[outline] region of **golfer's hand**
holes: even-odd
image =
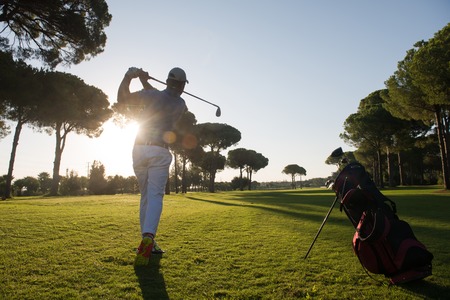
[[[146,81],[152,78],[149,74],[148,72],[144,71],[141,69],[139,70],[141,71],[139,75],[140,76],[138,76],[141,81],[142,82]]]
[[[131,78],[135,78],[140,77],[141,74],[145,72],[142,69],[134,67],[130,67],[126,73],[125,76]]]

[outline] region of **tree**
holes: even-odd
[[[4,176],[0,176],[0,195],[2,195],[1,198],[2,200],[6,200],[5,193],[4,193],[6,185],[7,177],[7,175],[2,175]]]
[[[124,193],[130,193],[135,194],[139,193],[138,181],[137,180],[136,176],[130,176],[125,179]]]
[[[225,166],[226,159],[224,156],[217,152],[210,151],[205,153],[199,165],[202,170],[209,176],[209,184],[208,188],[209,192],[215,192],[215,175],[218,169],[219,170],[223,170]]]
[[[10,126],[7,125],[4,115],[6,111],[5,103],[2,101],[0,101],[0,140],[7,136],[9,133],[10,135]]]
[[[177,123],[175,129],[176,141],[170,145],[170,148],[174,154],[175,160],[175,165],[174,163],[175,171],[174,178],[178,178],[177,158],[180,157],[181,161],[181,193],[187,193],[187,165],[189,161],[192,162],[199,161],[202,156],[203,156],[204,152],[202,148],[198,143],[198,139],[196,136],[196,131],[195,126],[197,122],[194,114],[188,111],[186,111]],[[175,188],[178,193],[178,184],[175,182]]]
[[[243,175],[243,171],[245,168],[249,159],[248,158],[249,150],[248,150],[244,148],[236,148],[238,149],[231,150],[228,152],[227,159],[227,165],[232,168],[237,169],[239,169],[239,178],[238,176],[239,182],[239,189],[242,191],[244,187]]]
[[[384,101],[381,95],[382,91],[380,90],[370,94],[365,98],[361,100],[357,112],[349,116],[344,123],[344,133],[340,134],[341,138],[348,143],[358,148],[364,148],[376,153],[375,182],[381,187],[383,187],[382,169],[382,153],[386,147],[390,147],[393,143],[393,136],[399,127],[399,120],[391,115],[383,106]]]
[[[68,175],[68,176],[64,177],[61,179],[60,190],[61,195],[69,195],[74,196],[82,194],[82,187],[81,180],[77,173],[72,170]]]
[[[251,156],[250,155],[250,159],[247,163],[246,172],[247,170],[247,177],[249,180],[249,185],[248,187],[250,191],[252,188],[252,173],[255,172],[255,173],[268,165],[269,160],[260,153],[258,153],[252,150],[253,152]]]
[[[16,122],[14,133],[6,182],[3,197],[8,199],[10,196],[11,184],[16,154],[21,132],[25,124],[30,124],[35,117],[35,113],[39,104],[39,97],[41,85],[39,79],[39,71],[29,66],[22,61],[15,61],[11,53],[5,52],[0,52],[0,67],[2,71],[0,74],[0,100],[3,112],[2,113],[3,118]],[[2,131],[5,132],[4,125]]]
[[[105,169],[104,165],[100,162],[95,160],[92,164],[89,176],[88,183],[88,189],[91,194],[98,195],[105,194],[107,186],[107,181],[105,177]]]
[[[413,49],[409,50],[404,60],[398,63],[398,69],[386,82],[390,100],[387,104],[387,108],[394,115],[400,118],[421,120],[428,124],[432,124],[436,127],[438,144],[440,148],[442,171],[445,189],[450,189],[450,180],[449,173],[450,165],[449,161],[450,157],[449,153],[450,115],[449,109],[450,105],[450,96],[449,92],[450,86],[450,69],[448,63],[450,59],[450,23],[439,31],[428,42],[420,41],[415,44]]]
[[[202,171],[198,164],[193,164],[187,171],[187,185],[194,189],[194,191],[196,191],[203,190],[204,184],[203,180]]]
[[[55,156],[53,170],[53,181],[50,194],[55,196],[58,191],[58,186],[60,178],[59,173],[62,154],[66,144],[68,134],[72,132],[79,134],[83,134],[91,138],[100,136],[102,132],[102,125],[112,116],[112,111],[109,107],[109,103],[106,95],[98,88],[85,84],[83,80],[73,75],[59,72],[46,72],[43,78],[44,92],[42,96],[41,103],[36,113],[37,123],[39,127],[44,128],[50,133],[54,132],[56,140],[55,147]]]
[[[234,190],[240,189],[242,192],[245,187],[249,186],[250,183],[248,179],[247,178],[235,177],[234,177],[231,182],[231,188]]]
[[[41,0],[37,1],[21,0],[1,0],[0,5],[0,21],[3,25],[0,34],[0,40],[14,50],[17,56],[24,59],[33,58],[39,59],[53,68],[60,63],[71,64],[77,64],[84,60],[103,52],[106,41],[104,30],[109,24],[112,17],[109,13],[106,1],[102,0],[81,1],[69,0]]]
[[[36,178],[29,176],[28,176],[21,179],[19,179],[14,182],[15,190],[16,190],[18,195],[23,196],[31,196],[36,194],[39,188],[39,182]]]
[[[42,194],[45,194],[49,192],[51,186],[52,180],[49,173],[45,172],[42,172],[38,174],[38,179],[40,187],[40,192],[41,190]]]
[[[210,181],[209,186],[209,191],[214,193],[214,187],[216,172],[224,168],[226,160],[224,156],[220,155],[220,151],[225,149],[237,143],[241,140],[241,133],[235,128],[229,125],[220,123],[204,123],[196,125],[196,131],[198,135],[199,143],[202,147],[206,147],[210,150],[205,157],[205,161],[201,164],[203,168],[210,168],[208,169],[203,169],[208,172]]]
[[[124,194],[126,189],[126,185],[127,179],[122,176],[116,175],[114,176],[108,176],[107,181],[107,185],[105,190],[105,194],[111,195],[118,194]]]
[[[242,148],[237,148],[228,152],[228,156],[227,163],[231,168],[238,168],[240,173],[239,179],[241,183],[240,190],[243,190],[243,186],[245,182],[243,181],[242,176],[243,170],[245,170],[247,174],[248,185],[248,189],[251,190],[252,186],[251,187],[252,177],[252,173],[257,171],[267,166],[268,164],[268,159],[261,154],[255,151]]]
[[[292,164],[285,166],[285,167],[282,172],[282,173],[286,174],[291,175],[292,187],[294,189],[296,188],[295,177],[297,174],[301,176],[302,175],[306,175],[306,170],[302,167],[296,164]]]

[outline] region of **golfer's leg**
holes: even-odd
[[[139,215],[140,225],[141,234],[143,235],[145,231],[144,230],[144,225],[146,218],[146,213],[148,209],[148,197],[147,188],[145,188],[144,191],[141,192],[140,205]]]
[[[140,200],[140,209],[139,213],[141,234],[143,234],[144,225],[148,203],[147,199],[148,199],[147,191],[148,184],[147,186],[148,176],[148,159],[147,159],[144,151],[142,151],[146,149],[143,147],[135,147],[133,150],[133,168],[137,179],[140,192],[141,195]]]
[[[162,211],[163,203],[163,198],[169,173],[169,168],[172,158],[168,149],[164,149],[159,157],[152,162],[152,166],[148,170],[147,200],[148,202],[143,232],[148,233],[156,234]]]

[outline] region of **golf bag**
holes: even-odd
[[[344,211],[356,230],[353,239],[353,250],[364,268],[368,271],[375,274],[383,274],[390,279],[391,284],[403,283],[427,277],[432,274],[432,263],[433,256],[424,245],[417,240],[409,224],[398,218],[395,203],[380,192],[361,164],[357,163],[349,163],[340,173],[334,183],[333,189],[340,201],[340,210]]]

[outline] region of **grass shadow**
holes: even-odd
[[[240,194],[233,194],[222,200],[215,200],[191,196],[189,195],[185,197],[190,200],[209,203],[217,205],[249,208],[263,210],[271,213],[283,215],[291,218],[307,220],[315,222],[321,222],[325,216],[334,200],[334,194],[313,190],[305,197],[305,194],[299,194],[298,190],[289,191],[263,192],[247,192]],[[338,225],[347,225],[347,223],[343,223],[342,219],[331,217],[328,222]],[[335,214],[339,214],[339,202],[333,208],[337,210]],[[312,209],[314,207],[319,209]]]
[[[185,197],[190,200],[209,203],[217,205],[249,208],[263,210],[271,213],[284,215],[296,219],[309,220],[315,222],[321,222],[329,209],[333,202],[333,198],[324,199],[313,205],[316,206],[323,207],[323,213],[319,211],[306,210],[309,208],[301,207],[301,205],[309,205],[311,203],[301,202],[287,198],[283,201],[266,194],[263,197],[260,193],[257,197],[240,198],[241,203],[232,202],[227,200],[221,201],[190,196]],[[328,222],[337,225],[346,225],[338,218],[331,217]],[[339,212],[339,204],[337,204],[333,207]],[[325,203],[326,199],[329,203]]]
[[[419,281],[415,281],[407,283],[400,285],[401,288],[416,296],[418,296],[424,299],[444,299],[450,295],[450,287],[446,286],[442,286],[432,282],[425,280],[421,280]]]
[[[160,271],[160,261],[163,255],[152,255],[148,266],[142,266],[134,267],[136,276],[137,276],[144,300],[155,299],[170,299],[168,295],[166,290],[166,286],[163,274]]]
[[[191,196],[186,197],[191,200],[201,201],[224,206],[238,206],[264,210],[274,213],[281,214],[298,219],[302,219],[320,223],[323,219],[330,207],[335,196],[332,191],[323,189],[305,189],[303,190],[271,191],[267,192],[256,191],[252,191],[229,193],[223,200],[199,198]],[[432,193],[421,195],[410,194],[398,195],[386,195],[397,204],[399,218],[406,221],[413,219],[423,219],[431,221],[419,224],[414,224],[413,231],[429,238],[433,238],[439,241],[442,236],[447,236],[450,232],[447,226],[432,226],[438,221],[443,224],[447,224],[447,211],[449,197],[438,193]],[[334,209],[327,222],[335,225],[344,226],[350,225],[342,221],[342,217],[345,217],[344,213],[339,210],[339,200]]]

